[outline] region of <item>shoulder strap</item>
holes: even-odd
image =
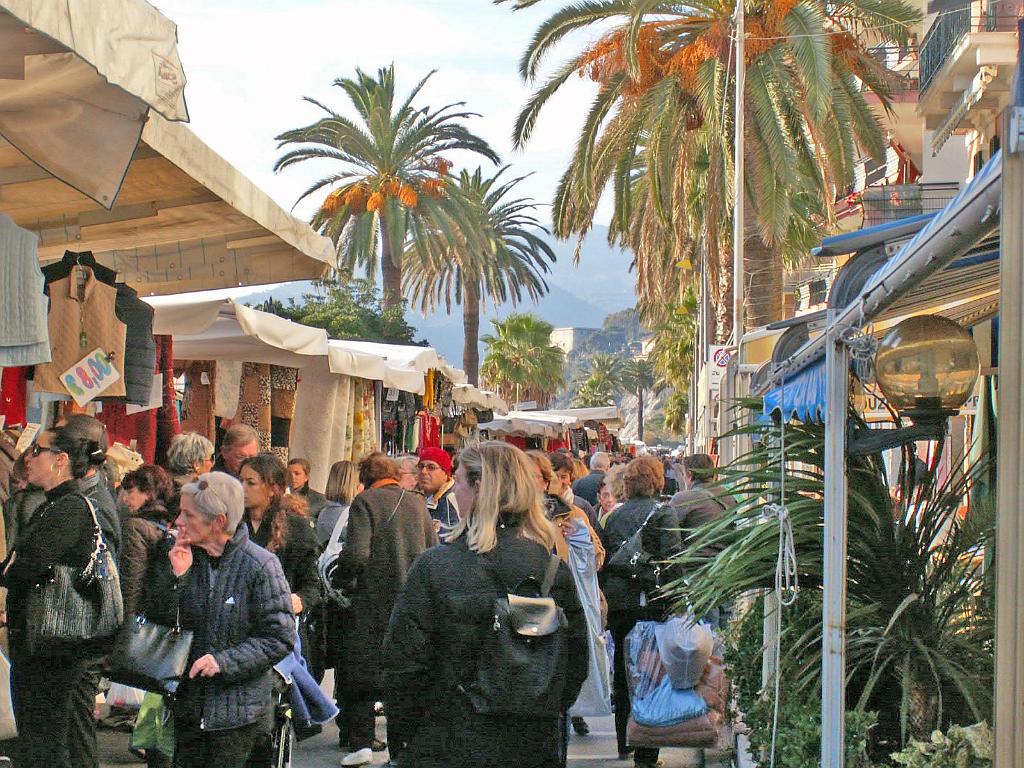
[[[347,507],[344,507],[339,504],[341,510],[332,530],[331,536],[327,544],[337,543],[342,529],[347,521]]]
[[[560,562],[560,557],[556,554],[552,554],[549,558],[541,587],[541,597],[548,597],[555,580]]]
[[[656,513],[662,508],[662,504],[660,502],[656,502],[640,527],[638,528],[636,533],[640,533],[647,525]]]

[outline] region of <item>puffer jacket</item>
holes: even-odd
[[[118,558],[120,582],[126,617],[134,616],[141,601],[147,569],[151,557],[155,554],[157,545],[167,536],[168,524],[168,513],[166,507],[160,502],[150,501],[135,513],[122,519],[122,546]]]
[[[115,304],[115,315],[126,327],[124,370],[126,401],[131,404],[144,406],[149,402],[156,362],[157,350],[152,330],[154,315],[154,308],[138,297],[138,292],[124,283],[118,283]]]
[[[103,472],[98,471],[77,481],[82,494],[94,502],[98,521],[104,536],[105,542],[115,560],[119,557],[122,536],[120,518],[117,507]]]
[[[250,541],[246,526],[240,524],[213,570],[209,555],[193,546],[193,565],[181,579],[175,577],[165,553],[154,563],[146,592],[146,615],[160,624],[173,625],[180,607],[181,627],[194,631],[189,667],[200,657],[212,653],[222,672],[211,678],[185,678],[172,704],[175,720],[183,726],[211,731],[236,728],[264,720],[272,709],[273,675],[272,666],[291,652],[296,642],[295,620],[291,610],[289,586],[276,556]]]

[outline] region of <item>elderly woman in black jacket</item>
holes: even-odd
[[[278,558],[250,540],[242,520],[244,509],[241,483],[222,472],[204,474],[182,489],[180,513],[176,521],[178,536],[165,561],[157,561],[146,590],[147,616],[160,624],[172,625],[180,615],[181,626],[194,632],[187,674],[171,704],[175,719],[175,766],[179,768],[244,768],[256,746],[270,732],[273,722],[274,666],[294,648],[295,633],[289,588]]]
[[[17,766],[52,766],[56,768],[75,768],[82,764],[74,746],[95,738],[91,700],[87,719],[76,708],[83,706],[82,681],[90,661],[101,648],[87,642],[58,654],[36,652],[28,647],[26,629],[30,616],[29,597],[33,587],[40,582],[51,567],[59,565],[84,568],[94,549],[95,516],[80,489],[78,481],[103,458],[103,449],[97,442],[81,439],[73,430],[61,428],[42,432],[26,455],[27,481],[44,491],[46,498],[19,535],[17,548],[3,565],[2,585],[8,588],[7,606],[9,617],[11,664],[11,691],[19,735],[14,749]],[[93,733],[71,733],[85,722]]]
[[[394,609],[384,642],[383,676],[388,716],[401,723],[405,746],[391,742],[403,768],[550,768],[564,763],[564,717],[548,714],[481,714],[465,692],[474,678],[486,633],[492,631],[495,600],[499,595],[498,581],[509,590],[531,577],[542,581],[560,532],[546,519],[541,496],[532,481],[530,460],[518,449],[506,443],[489,442],[462,451],[455,474],[457,502],[465,514],[445,538],[449,545],[433,548],[417,558]],[[577,697],[588,670],[587,626],[568,566],[559,562],[550,594],[565,613],[567,624],[560,690],[552,691],[554,708],[563,715]],[[524,702],[509,702],[508,712],[523,708]]]

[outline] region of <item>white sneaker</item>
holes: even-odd
[[[341,766],[361,766],[371,764],[373,757],[373,751],[369,748],[364,748],[348,754],[341,760]]]

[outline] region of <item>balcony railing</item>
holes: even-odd
[[[860,195],[864,214],[863,226],[868,227],[941,210],[957,195],[960,186],[956,183],[923,183],[921,184],[897,184],[869,187],[863,190]]]
[[[922,93],[928,89],[936,76],[965,37],[972,32],[1015,31],[1020,12],[1022,0],[988,0],[984,6],[979,1],[960,8],[946,11],[936,19],[920,46],[920,89]]]
[[[916,45],[904,46],[877,46],[870,49],[870,54],[884,67],[888,70],[892,92],[895,97],[900,93],[915,92],[919,90],[919,80],[920,64]]]

